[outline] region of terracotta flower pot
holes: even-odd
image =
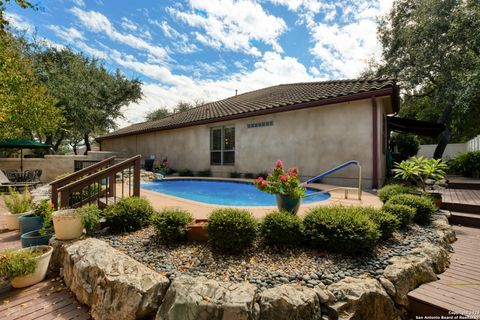
[[[10,281],[13,288],[21,288],[33,285],[37,283],[42,281],[45,277],[53,250],[52,246],[37,246],[32,248],[45,251],[43,254],[37,257],[38,262],[34,273],[24,276],[16,277]],[[25,250],[24,248],[19,250]]]
[[[19,217],[29,213],[27,213],[13,214],[9,213],[3,216],[3,220],[5,221],[6,226],[8,230],[19,230],[20,228],[19,221]]]
[[[56,238],[60,240],[70,240],[78,238],[82,236],[83,232],[83,226],[81,217],[76,210],[71,209],[67,210],[61,210],[53,212],[52,217],[55,233]]]
[[[208,232],[207,228],[208,224],[208,220],[206,219],[195,219],[187,225],[187,239],[190,241],[197,241],[204,242],[208,240]]]

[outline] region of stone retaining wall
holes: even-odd
[[[436,280],[436,274],[443,272],[449,266],[449,255],[450,243],[455,240],[455,235],[445,215],[435,215],[433,224],[437,230],[438,240],[437,245],[428,245],[418,248],[412,255],[390,258],[390,264],[378,280],[367,275],[356,278],[348,277],[326,287],[322,285],[311,288],[290,284],[268,289],[260,293],[249,283],[232,283],[213,280],[202,277],[180,276],[171,281],[164,276],[148,268],[125,254],[114,249],[101,240],[91,238],[74,242],[64,242],[52,239],[51,244],[54,248],[51,263],[53,269],[61,268],[65,283],[79,301],[91,307],[91,314],[94,319],[136,319],[148,317],[160,320],[189,319],[212,320],[242,320],[273,319],[277,320],[338,319],[394,319],[405,318],[409,308],[407,293],[423,283]]]

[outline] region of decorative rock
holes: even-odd
[[[60,272],[60,271],[63,267],[63,263],[65,254],[68,247],[77,241],[78,241],[78,239],[67,241],[58,240],[54,235],[49,241],[49,245],[53,247],[53,250],[49,265],[50,270],[54,272]]]
[[[314,288],[315,292],[316,292],[320,302],[322,304],[330,303],[335,301],[336,299],[335,295],[331,292],[322,284],[315,287]]]
[[[296,320],[321,319],[321,314],[319,297],[316,290],[296,285],[289,284],[266,290],[259,294],[260,319],[271,320]]]
[[[435,273],[431,265],[431,261],[425,256],[416,256],[408,255],[410,256],[395,257],[391,258],[392,264],[385,269],[384,276],[386,278],[392,282],[395,288],[395,295],[392,297],[397,304],[408,308],[409,303],[407,295],[409,291],[413,290],[421,284],[428,282],[435,281],[437,278]]]
[[[389,296],[394,297],[396,292],[395,287],[389,280],[383,277],[380,277],[379,280],[382,285],[386,291],[389,295]]]
[[[419,248],[412,251],[413,254],[419,253],[429,259],[435,273],[439,274],[444,272],[448,267],[450,263],[449,255],[446,250],[441,247],[437,246],[428,243],[423,246]]]
[[[200,277],[180,276],[174,280],[168,289],[162,304],[157,313],[156,319],[161,320],[174,320],[178,319],[191,320],[214,320],[229,319],[248,320],[252,318],[252,314],[257,313],[255,310],[255,286],[244,282],[235,284],[210,280],[204,277]]]
[[[67,247],[63,258],[64,272],[64,280],[66,284],[80,302],[91,306],[91,314],[94,319],[133,319],[147,317],[156,311],[169,284],[169,280],[126,255],[114,249],[104,242],[96,239],[89,238],[75,243]]]
[[[377,319],[381,320],[396,319],[398,315],[393,302],[377,280],[367,277],[357,278],[347,277],[339,282],[330,285],[328,289],[338,296],[338,301],[326,307],[331,318],[340,319],[366,319],[373,320]]]

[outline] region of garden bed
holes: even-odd
[[[378,279],[383,275],[385,268],[390,264],[389,259],[396,256],[412,255],[415,250],[424,246],[428,243],[435,244],[438,240],[436,229],[431,225],[424,226],[412,225],[407,229],[396,232],[390,240],[380,243],[371,253],[352,257],[306,248],[298,247],[287,249],[280,249],[266,246],[259,242],[255,243],[254,247],[240,254],[232,255],[226,255],[216,252],[206,243],[184,243],[176,245],[166,245],[159,242],[152,226],[139,231],[118,235],[111,235],[99,237],[112,246],[172,280],[180,275],[203,276],[212,279],[237,283],[247,281],[256,286],[259,291],[263,291],[269,288],[288,283],[300,284],[311,288],[322,283],[327,286],[348,276],[357,277],[366,274]]]

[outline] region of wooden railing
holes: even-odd
[[[65,185],[89,175],[90,175],[106,167],[113,165],[115,161],[115,157],[110,157],[105,159],[83,169],[77,171],[71,174],[56,180],[50,183],[52,191],[52,203],[55,209],[58,209],[58,189]]]
[[[95,202],[102,207],[107,206],[109,201],[117,202],[117,175],[118,173],[121,186],[121,197],[125,197],[125,186],[127,186],[129,196],[140,196],[140,155],[136,156],[114,164],[114,158],[106,159],[98,163],[76,172],[69,176],[54,182],[56,188],[52,185],[52,202],[55,208],[79,207],[85,204]],[[128,172],[128,183],[125,183],[125,176]],[[60,194],[60,202],[57,201]]]

